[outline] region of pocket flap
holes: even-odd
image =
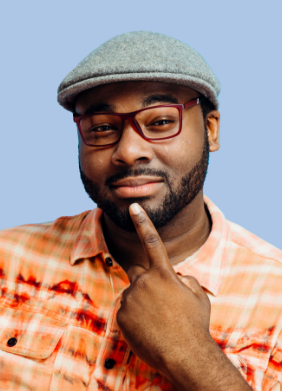
[[[43,314],[28,312],[12,308],[0,308],[0,349],[10,353],[21,355],[27,357],[38,359],[44,359],[50,356],[54,350],[67,326],[67,324]]]

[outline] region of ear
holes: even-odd
[[[219,139],[220,118],[220,114],[218,110],[213,110],[207,114],[206,121],[206,125],[208,137],[209,145],[209,151],[212,152],[216,151],[220,148]]]

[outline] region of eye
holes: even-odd
[[[166,119],[162,119],[157,121],[151,124],[154,125],[158,125],[156,126],[166,125],[173,122],[173,121]]]
[[[93,127],[92,126],[91,131],[96,132],[100,132],[113,131],[118,130],[112,125],[101,125],[99,126]]]

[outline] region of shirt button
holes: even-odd
[[[112,369],[116,363],[116,361],[114,359],[108,358],[105,360],[104,367],[107,369]]]
[[[16,345],[17,343],[17,339],[13,337],[14,338],[10,338],[7,342],[7,345],[10,347],[12,347]]]
[[[106,264],[109,268],[110,267],[113,265],[112,259],[109,257],[107,257],[106,260]]]

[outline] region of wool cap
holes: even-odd
[[[116,36],[103,44],[93,51],[68,74],[61,83],[58,89],[58,101],[65,109],[74,111],[74,101],[78,94],[86,90],[102,84],[125,81],[156,81],[173,83],[187,86],[199,92],[207,98],[218,108],[219,103],[217,97],[220,91],[220,83],[216,76],[201,55],[188,45],[176,39],[159,33],[144,31],[137,31]]]

